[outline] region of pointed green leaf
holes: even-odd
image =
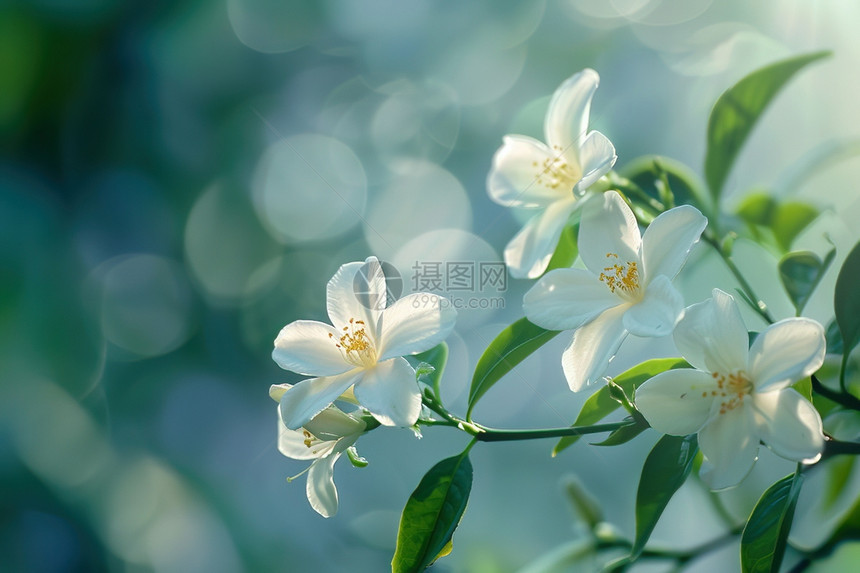
[[[681,486],[689,475],[698,450],[697,437],[693,435],[683,437],[664,435],[650,452],[644,464],[637,492],[636,509],[636,535],[630,556],[635,559],[643,550],[662,513],[674,494]]]
[[[814,253],[807,251],[790,252],[782,258],[778,265],[781,281],[799,316],[832,261],[835,252],[831,251],[823,261]]]
[[[471,412],[479,399],[505,374],[540,347],[557,335],[560,331],[549,331],[541,328],[522,318],[506,328],[492,341],[479,360],[472,378],[468,402],[467,419],[471,419]]]
[[[604,440],[600,442],[590,444],[596,446],[613,446],[626,443],[633,439],[650,427],[644,419],[637,419],[636,424],[624,426],[614,431]]]
[[[449,553],[453,534],[465,510],[471,488],[473,472],[467,450],[461,454],[441,461],[428,471],[408,500],[401,516],[395,552],[392,563],[392,573],[410,573],[422,571],[439,557]]]
[[[818,209],[808,204],[799,202],[786,202],[778,206],[771,222],[771,228],[778,244],[783,251],[789,250],[795,238],[811,223],[818,217],[819,213]]]
[[[725,181],[739,152],[760,116],[773,98],[794,74],[810,63],[829,55],[829,52],[818,52],[784,60],[760,69],[748,75],[721,95],[714,106],[709,119],[705,163],[705,176],[715,203],[719,201]]]
[[[623,389],[628,395],[632,395],[635,389],[644,382],[659,373],[672,369],[690,367],[686,361],[680,358],[666,358],[649,360],[638,365],[613,378],[614,382]],[[621,404],[612,397],[608,386],[603,386],[585,402],[573,426],[586,426],[595,424],[619,408]],[[552,455],[556,455],[577,441],[581,436],[569,436],[560,439],[553,450]]]
[[[447,343],[443,342],[438,345],[422,353],[415,355],[415,358],[421,362],[428,364],[432,367],[432,371],[426,374],[426,381],[433,389],[438,398],[440,391],[440,381],[446,365],[448,356],[448,348]]]
[[[559,242],[547,266],[546,272],[558,268],[570,268],[578,255],[578,245],[577,241],[578,225],[571,225],[564,228],[560,237]]]
[[[858,242],[848,255],[839,273],[835,288],[834,308],[837,322],[843,340],[844,355],[848,355],[860,340],[860,292],[860,244]]]
[[[742,533],[741,546],[741,564],[743,573],[778,573],[784,553],[797,499],[803,479],[801,473],[795,473],[780,480],[771,486],[762,496],[756,505]]]

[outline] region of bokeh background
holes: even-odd
[[[621,167],[645,152],[668,155],[701,172],[708,111],[720,93],[746,73],[778,58],[830,48],[835,56],[801,73],[764,116],[729,180],[727,209],[753,187],[809,201],[825,211],[799,243],[825,250],[824,230],[841,249],[856,242],[858,162],[848,153],[860,132],[860,46],[856,32],[860,6],[855,2],[668,0],[435,0],[210,0],[127,2],[116,0],[7,0],[0,5],[0,569],[11,571],[385,571],[392,554],[400,509],[427,468],[465,446],[465,435],[433,427],[418,441],[409,430],[375,430],[357,444],[371,465],[361,470],[341,461],[335,471],[341,499],[339,515],[325,521],[308,507],[303,480],[285,483],[306,465],[282,457],[276,450],[276,406],[267,396],[268,385],[299,380],[271,362],[271,344],[281,326],[298,318],[325,319],[325,283],[339,265],[375,254],[401,268],[407,289],[415,262],[496,261],[522,220],[486,197],[485,178],[494,152],[507,132],[541,137],[543,115],[554,88],[585,66],[602,74],[590,124],[615,142]],[[629,535],[639,467],[656,435],[649,431],[624,447],[600,449],[581,443],[552,460],[550,441],[474,447],[475,484],[469,508],[439,571],[508,572],[520,570],[579,534],[560,484],[572,473],[603,503],[606,519]],[[560,369],[564,334],[501,381],[476,410],[476,420],[510,428],[569,425],[585,397],[569,393]],[[483,348],[505,325],[520,317],[525,281],[510,280],[500,306],[462,311],[442,389],[450,409],[462,412],[471,371]],[[653,540],[685,548],[718,535],[723,526],[693,479],[672,503]],[[690,302],[735,285],[717,263],[698,250],[679,282]],[[792,469],[764,452],[755,473],[724,501],[741,517],[767,485]],[[747,268],[781,317],[792,312],[775,278],[773,253],[746,245]],[[611,368],[615,373],[647,356],[675,354],[670,340],[651,346],[631,339]],[[726,571],[737,567],[736,544],[698,561],[696,570]],[[827,322],[833,308],[825,292],[810,304],[812,316]],[[822,156],[843,159],[826,169],[808,159]]]

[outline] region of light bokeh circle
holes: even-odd
[[[273,237],[284,243],[298,243],[328,239],[348,231],[363,219],[367,197],[367,186],[365,172],[359,159],[349,147],[334,138],[315,134],[302,134],[279,140],[269,147],[257,165],[252,184],[254,205],[260,220]]]

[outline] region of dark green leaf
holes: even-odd
[[[634,558],[641,553],[667,504],[689,475],[698,450],[696,435],[683,437],[664,435],[650,452],[644,464],[637,493],[636,510],[636,536],[630,556]]]
[[[432,372],[426,373],[426,381],[433,389],[438,398],[439,392],[440,381],[446,365],[448,356],[448,348],[447,343],[443,342],[438,345],[422,353],[415,355],[415,358],[421,362],[428,364],[433,368]]]
[[[860,294],[860,244],[858,242],[848,255],[839,273],[835,288],[834,306],[836,318],[842,338],[844,347],[844,355],[848,355],[860,340]]]
[[[471,420],[471,413],[476,403],[500,378],[527,357],[559,333],[559,331],[549,331],[541,328],[522,318],[506,328],[493,340],[479,360],[472,379],[469,395],[467,418]]]
[[[679,368],[688,368],[689,364],[681,358],[650,359],[613,378],[613,381],[627,393],[632,394],[639,385],[659,373],[667,370]],[[611,396],[609,386],[603,386],[585,402],[573,426],[586,426],[595,424],[617,409],[621,405]],[[581,436],[569,436],[560,439],[553,450],[552,455],[556,455],[577,441]]]
[[[557,268],[570,268],[578,254],[577,237],[578,225],[572,225],[564,228],[560,237],[559,242],[547,267],[547,272]]]
[[[725,181],[733,165],[735,159],[757,121],[772,99],[795,73],[810,63],[829,55],[829,52],[818,52],[781,61],[760,69],[748,75],[721,95],[714,106],[709,119],[705,163],[705,177],[715,204],[719,201]]]
[[[395,552],[392,562],[392,573],[408,573],[422,571],[440,556],[449,552],[453,534],[465,510],[472,484],[472,469],[467,450],[461,454],[441,461],[428,471],[408,500],[401,516]]]
[[[839,326],[835,319],[829,323],[825,333],[827,353],[830,354],[842,354],[843,352],[844,346]]]
[[[828,256],[828,262],[823,261],[814,253],[807,251],[790,252],[782,258],[778,265],[781,281],[799,316],[827,269],[832,258],[832,254]]]
[[[619,173],[637,185],[653,198],[663,201],[658,184],[665,177],[674,196],[674,203],[679,204],[690,204],[701,208],[705,207],[706,195],[703,184],[694,171],[684,164],[671,158],[654,155],[647,155],[635,159],[628,163]]]
[[[795,473],[780,480],[771,486],[762,496],[756,505],[743,531],[741,542],[741,564],[744,573],[767,573],[779,571],[792,521],[795,506],[802,481],[802,474]]]
[[[613,446],[626,443],[633,439],[650,427],[643,418],[638,418],[637,423],[622,427],[614,431],[604,440],[600,442],[592,443],[592,445],[599,446]]]
[[[784,251],[789,250],[794,240],[800,233],[804,229],[818,217],[819,211],[814,207],[805,203],[795,202],[788,202],[779,205],[775,212],[770,225],[778,245]]]

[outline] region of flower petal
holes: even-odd
[[[400,357],[378,363],[376,367],[367,371],[360,382],[355,385],[354,392],[359,401],[382,425],[407,427],[414,425],[421,411],[421,395],[417,384],[415,371],[404,358]]]
[[[335,452],[314,462],[311,466],[307,476],[306,494],[312,508],[322,516],[327,518],[336,514],[338,507],[338,495],[333,478],[333,467],[340,456],[340,452]]]
[[[598,276],[606,267],[615,264],[628,264],[634,261],[641,269],[640,252],[641,238],[638,225],[632,212],[618,193],[614,191],[609,191],[587,203],[584,209],[580,226],[578,245],[580,255],[587,268]]]
[[[762,441],[776,454],[795,461],[814,462],[822,452],[824,447],[823,427],[821,417],[812,404],[792,388],[753,394],[753,405]]]
[[[570,215],[578,206],[577,201],[572,196],[568,199],[564,199],[551,204],[543,211],[537,214],[529,220],[521,231],[509,242],[505,250],[504,257],[510,273],[514,278],[536,278],[544,272],[556,247],[562,231]]]
[[[375,344],[376,320],[379,312],[386,307],[387,287],[384,274],[376,257],[370,257],[364,262],[353,262],[342,265],[327,285],[327,312],[332,323],[338,330],[348,325],[350,320],[362,320],[371,327],[366,330]]]
[[[306,438],[302,430],[292,430],[287,428],[279,416],[278,423],[278,450],[285,456],[296,460],[315,459],[321,455],[318,449],[313,450],[306,445],[305,440]],[[335,442],[331,442],[328,448],[322,455],[328,453]]]
[[[321,411],[328,406],[352,385],[360,379],[363,371],[359,370],[354,370],[337,376],[315,378],[301,381],[285,392],[281,398],[279,409],[284,424],[290,429],[297,429],[302,427]]]
[[[366,427],[365,422],[346,413],[333,405],[324,409],[303,426],[303,427],[320,440],[335,441],[346,436],[356,436],[361,434]]]
[[[599,379],[626,336],[627,332],[623,326],[623,315],[630,305],[623,304],[605,311],[596,318],[576,330],[572,342],[562,355],[562,365],[565,376],[572,391],[578,391],[587,385]]]
[[[299,320],[285,326],[274,341],[273,360],[282,368],[305,375],[318,376],[328,376],[340,374],[352,368],[335,344],[341,333],[331,326],[317,321]]]
[[[684,313],[683,299],[681,295],[666,276],[660,275],[646,287],[643,299],[631,307],[624,315],[623,320],[625,328],[632,334],[643,337],[659,337],[671,334],[676,324]]]
[[[592,185],[611,170],[617,159],[615,148],[608,138],[598,131],[592,131],[584,140],[579,152],[580,156],[582,175],[574,190],[575,195],[580,196]]]
[[[542,328],[553,330],[563,330],[574,329],[593,319],[605,310],[620,303],[620,299],[590,272],[585,269],[554,269],[538,280],[530,290],[523,297],[523,310],[528,320]]]
[[[818,370],[823,363],[826,347],[823,327],[816,321],[805,318],[788,318],[771,325],[761,332],[752,345],[749,352],[750,375],[757,391],[768,389],[775,390],[807,377]]]
[[[677,369],[660,373],[643,383],[635,392],[635,404],[652,427],[658,431],[667,434],[683,436],[698,432],[708,420],[714,399],[711,392],[718,387],[710,374],[695,369]]]
[[[706,217],[697,209],[687,204],[669,210],[656,217],[644,232],[642,239],[642,254],[645,280],[649,281],[659,275],[664,275],[671,279],[675,277],[686,260],[693,245],[698,241],[708,222]]]
[[[586,136],[588,125],[591,101],[599,83],[599,76],[593,69],[585,69],[566,80],[554,93],[550,102],[545,120],[544,129],[547,143],[555,151],[563,153],[568,162],[579,170],[581,164],[579,154],[580,143]]]
[[[275,402],[279,402],[284,393],[294,385],[287,383],[282,384],[271,385],[269,391],[269,395]]]
[[[435,294],[423,293],[413,293],[398,300],[383,312],[381,317],[379,357],[379,361],[401,356],[414,354],[428,350],[439,344],[448,336],[455,326],[457,313],[448,300]]]
[[[734,486],[744,479],[756,461],[759,444],[759,439],[750,407],[745,404],[721,414],[717,414],[698,432],[698,441],[703,454],[709,463],[708,467],[703,466],[700,476],[711,489],[719,490]],[[715,401],[715,407],[719,405]]]
[[[729,295],[718,289],[714,289],[712,299],[687,307],[684,316],[677,324],[674,333],[674,340],[678,349],[686,360],[697,369],[725,374],[731,373],[746,369],[748,352],[748,334],[734,299]]]
[[[548,165],[553,164],[555,158],[552,152],[545,144],[530,137],[518,135],[508,135],[503,138],[503,144],[494,155],[492,166],[487,178],[487,189],[490,196],[495,202],[508,207],[543,208],[571,193],[572,189],[557,185],[553,187],[553,179],[544,172]]]

